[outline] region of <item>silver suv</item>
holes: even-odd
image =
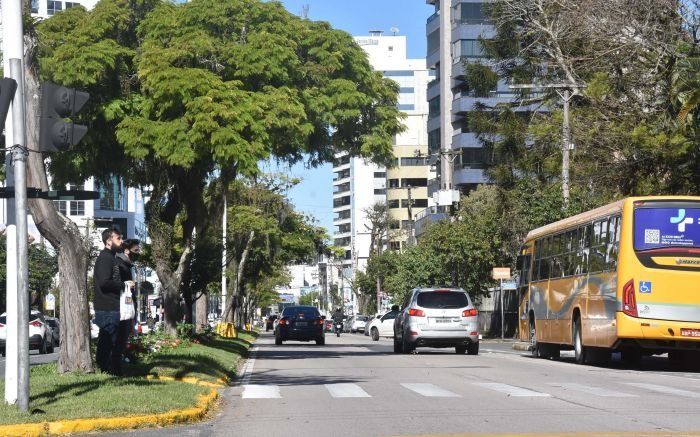
[[[416,288],[408,295],[399,313],[394,322],[394,353],[412,353],[416,347],[434,347],[439,348],[454,347],[457,354],[477,355],[479,350],[477,312],[468,295],[462,288]]]

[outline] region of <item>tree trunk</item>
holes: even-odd
[[[241,289],[240,285],[242,280],[243,272],[248,255],[252,247],[253,240],[255,236],[255,231],[250,231],[249,237],[244,250],[238,263],[236,269],[236,273],[233,278],[232,285],[233,291],[230,295],[230,301],[223,315],[222,319],[228,322],[236,323],[236,311],[235,311],[240,304],[239,300],[240,300],[239,294]]]
[[[196,313],[196,332],[201,333],[208,324],[208,295],[202,292],[195,303]]]
[[[83,372],[94,372],[90,348],[90,336],[89,309],[86,286],[87,266],[88,253],[77,225],[64,216],[59,214],[51,200],[30,199],[28,203],[34,221],[42,236],[48,240],[58,253],[61,322],[60,331],[60,349],[57,369],[61,373],[78,371]],[[40,91],[37,74],[34,68],[33,57],[34,41],[29,38],[25,38],[28,56],[25,60],[26,118],[27,145],[30,150],[39,150]],[[27,181],[29,187],[38,187],[45,191],[49,189],[43,155],[39,153],[29,153],[27,164]]]

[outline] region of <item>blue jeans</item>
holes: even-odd
[[[117,375],[121,374],[121,355],[118,350],[118,345],[117,340],[119,329],[120,315],[120,311],[105,311],[95,310],[95,324],[100,328],[98,338],[96,356],[96,360],[100,369],[104,372],[112,373]]]

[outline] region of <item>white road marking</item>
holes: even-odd
[[[248,385],[250,381],[254,367],[258,350],[258,346],[254,346],[251,350],[249,357],[244,366],[242,370],[242,376],[241,385]]]
[[[625,384],[639,388],[645,389],[661,393],[676,395],[680,396],[693,398],[700,399],[700,392],[696,392],[679,389],[675,388],[652,384],[642,383],[625,383]]]
[[[247,399],[262,399],[277,398],[281,398],[280,390],[279,386],[273,385],[244,385],[244,390],[242,394],[242,398]]]
[[[340,383],[336,384],[326,384],[325,386],[328,391],[333,398],[366,398],[371,397],[368,393],[364,391],[361,387],[355,384],[349,383]]]
[[[401,383],[402,386],[423,396],[430,397],[462,397],[457,394],[441,388],[432,384],[428,383]]]
[[[604,397],[639,397],[636,395],[630,394],[607,389],[593,386],[589,386],[581,384],[575,383],[549,383],[547,384],[556,387],[561,387],[565,389],[570,390],[581,392],[597,396]]]
[[[519,387],[506,384],[498,383],[473,383],[474,385],[504,393],[510,396],[517,397],[550,397],[550,394],[535,391]]]

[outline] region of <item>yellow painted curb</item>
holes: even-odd
[[[99,418],[81,419],[0,426],[0,437],[28,437],[65,434],[85,432],[125,429],[131,429],[145,427],[166,426],[194,422],[203,419],[211,408],[218,396],[217,390],[221,385],[205,381],[200,381],[195,378],[177,378],[149,375],[146,378],[170,381],[177,381],[204,386],[213,388],[207,394],[198,396],[197,402],[194,407],[169,411],[164,413],[136,416],[130,416],[110,418]]]

